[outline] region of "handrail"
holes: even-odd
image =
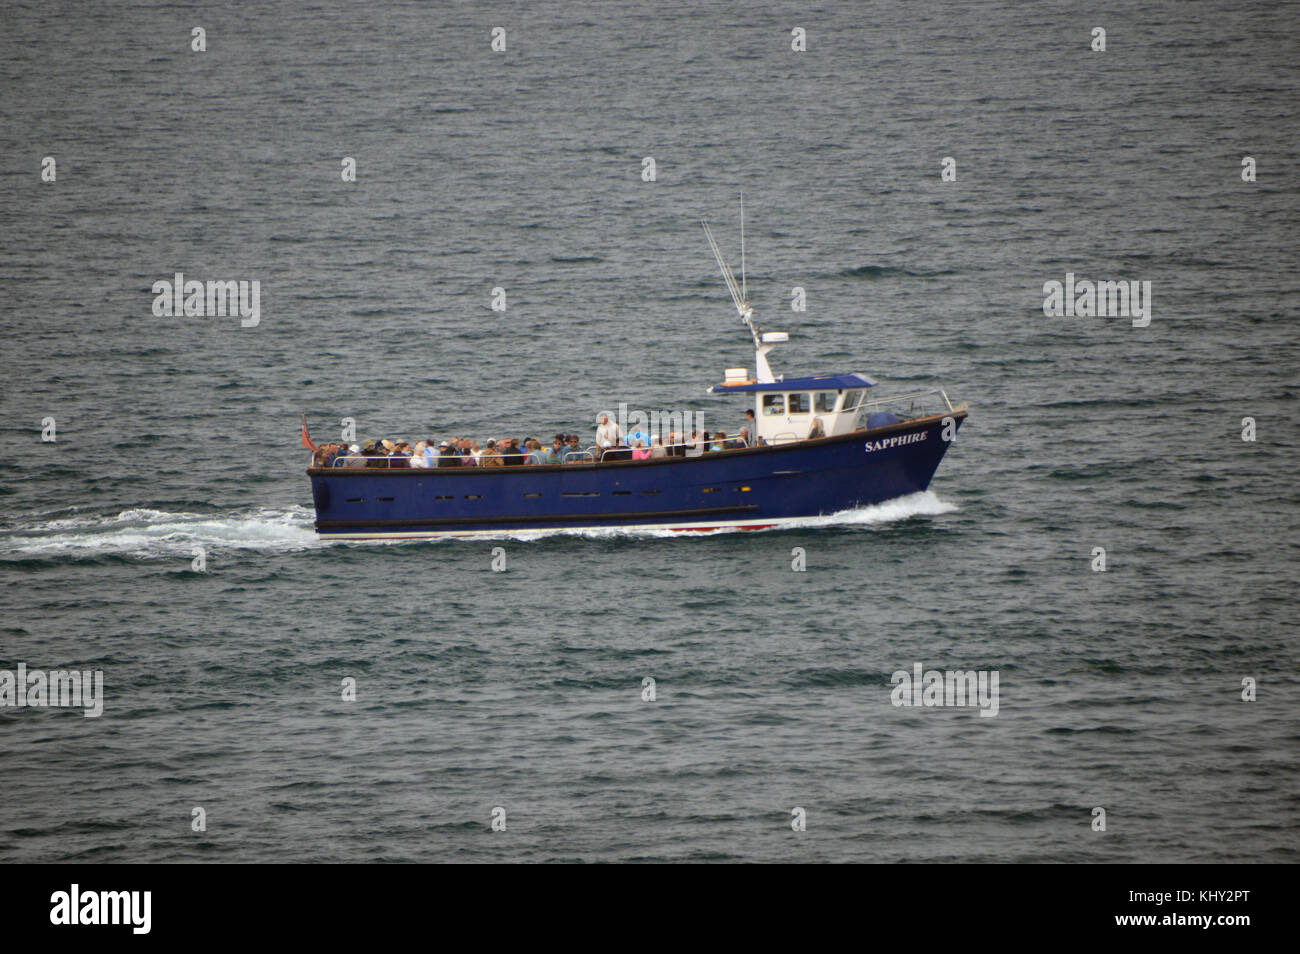
[[[845,413],[850,410],[856,413],[867,407],[881,407],[887,405],[896,406],[904,402],[910,402],[913,408],[923,398],[939,397],[950,413],[955,410],[944,389],[940,388],[935,388],[923,391],[913,392],[870,400],[864,400],[851,409],[845,409]],[[915,416],[928,416],[923,414]]]
[[[428,468],[413,466],[410,462],[415,458],[404,455],[356,455],[351,454],[344,456],[336,456],[329,468],[345,467],[347,461],[370,461],[374,460],[386,462],[399,459],[406,461],[405,467],[413,467],[413,469],[437,469],[439,458],[434,458]],[[476,466],[481,463],[469,455],[469,459],[475,462],[467,465],[459,455],[447,455],[456,457],[463,462],[452,466]],[[382,467],[392,467],[391,463],[385,463]],[[372,466],[367,463],[359,466]],[[382,465],[374,465],[378,468]]]
[[[710,437],[707,441],[702,438],[698,439],[693,445],[686,441],[669,444],[655,444],[650,447],[651,451],[655,447],[662,447],[666,450],[675,447],[687,448],[683,455],[666,455],[670,456],[698,456],[704,453],[716,453],[728,450],[735,450],[748,448],[756,445],[746,444],[742,438],[735,436],[722,439],[723,447],[716,450],[711,449],[711,445],[718,442],[716,438]],[[623,445],[616,447],[605,448],[602,452],[601,461],[604,462],[606,455],[612,452],[623,453],[629,453],[635,449]],[[696,450],[700,453],[691,455],[690,450]]]
[[[925,390],[869,400],[863,399],[854,406],[838,413],[854,412],[856,419],[864,409],[894,407],[906,402],[911,404],[907,413],[912,413],[921,399],[938,397],[949,413],[957,413],[945,389],[934,388]],[[684,441],[668,444],[652,444],[651,447],[684,448],[684,453],[667,456],[697,457],[703,454],[765,446],[754,443],[747,443],[739,435],[722,439],[723,447],[718,450],[709,449],[718,440],[711,436],[707,442],[701,437],[693,443]],[[352,466],[360,468],[389,469],[439,469],[439,459],[432,460],[429,468],[411,467],[409,457],[397,456],[406,462],[403,467],[393,468],[390,462],[396,458],[385,455],[349,455],[335,458],[330,467],[337,468]],[[590,445],[584,450],[564,452],[559,463],[605,462],[609,453],[629,454],[634,449],[626,446],[600,448],[596,445]],[[766,446],[774,446],[779,442],[798,442],[809,438],[791,431],[778,433],[766,442]],[[466,463],[455,454],[458,458],[457,466],[484,466],[484,460],[471,458],[472,463]],[[916,414],[902,418],[900,422],[931,415],[926,413]],[[349,461],[357,461],[362,463],[349,466]],[[371,465],[370,461],[384,462]]]
[[[343,457],[336,457],[327,469],[339,468],[347,466],[347,461],[385,461],[383,465],[374,465],[374,469],[392,469],[391,460],[401,459],[408,462],[404,465],[395,469],[426,469],[435,470],[440,469],[439,458],[434,458],[428,468],[414,466],[409,463],[413,458],[402,455],[391,456],[383,455],[350,455]],[[468,466],[484,466],[484,458],[473,458],[471,454],[464,457],[457,455],[448,455],[456,457],[461,462],[451,466],[463,467]],[[570,451],[565,453],[563,462],[568,463],[584,458],[595,461],[591,451]],[[524,464],[512,465],[503,462],[503,466],[524,466]],[[364,467],[372,466],[366,463],[353,466]],[[500,458],[506,455],[494,455]]]

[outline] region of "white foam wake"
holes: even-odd
[[[107,553],[146,557],[188,555],[195,546],[288,551],[323,546],[314,530],[313,510],[297,506],[282,510],[267,509],[221,514],[180,513],[143,508],[126,510],[111,516],[76,516],[44,521],[22,528],[0,530],[0,559],[20,559],[34,557],[90,557]],[[926,491],[872,506],[820,516],[785,519],[774,529],[810,529],[875,525],[952,512],[957,507]],[[734,532],[728,528],[687,533],[652,527],[634,529],[605,527],[561,530],[546,529],[511,531],[475,537],[481,539],[537,540],[557,536],[576,536],[596,539],[622,537],[692,537]],[[392,540],[383,542],[399,544],[420,541]]]
[[[753,533],[771,532],[769,530],[812,529],[887,524],[918,516],[931,516],[957,511],[956,505],[940,500],[931,490],[898,498],[876,505],[817,516],[783,519],[779,525],[766,531],[746,531]],[[676,538],[706,536],[734,532],[734,528],[723,527],[715,530],[686,532],[652,527],[633,528],[597,527],[580,529],[547,529],[504,531],[498,534],[475,536],[475,539],[504,539],[529,541],[558,536],[572,536],[599,539],[623,537]],[[403,543],[417,541],[386,541]]]
[[[0,530],[0,559],[66,555],[87,557],[110,552],[136,556],[173,556],[197,546],[249,549],[290,550],[319,546],[313,525],[314,513],[310,508],[294,507],[285,510],[265,509],[219,514],[176,513],[143,508],[123,511],[113,516],[90,516],[65,518],[36,523],[28,527]]]

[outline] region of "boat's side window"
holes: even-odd
[[[849,390],[845,396],[842,410],[850,410],[854,409],[861,399],[863,392],[862,390]]]
[[[799,392],[794,393],[790,393],[788,397],[788,414],[793,415],[801,415],[810,413],[811,409],[811,397],[809,393]]]
[[[785,411],[784,406],[784,395],[779,393],[774,394],[767,394],[763,396],[762,407],[764,416],[771,416],[784,415]]]
[[[814,398],[814,406],[815,412],[819,414],[834,412],[838,392],[834,391],[820,391],[815,393]]]

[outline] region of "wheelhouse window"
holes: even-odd
[[[860,389],[858,390],[849,390],[845,396],[842,410],[852,410],[858,405],[862,398],[864,391]]]
[[[779,393],[773,394],[764,394],[762,401],[762,412],[764,416],[777,416],[784,415],[785,411],[785,406],[784,395]]]
[[[834,412],[839,391],[820,391],[814,393],[814,408],[816,413],[821,414]]]
[[[811,395],[806,392],[796,392],[788,394],[788,414],[793,415],[805,415],[811,413]]]

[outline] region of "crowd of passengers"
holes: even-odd
[[[737,436],[729,437],[726,432],[692,431],[688,438],[684,433],[670,432],[665,440],[639,430],[627,434],[606,415],[601,415],[594,446],[584,451],[576,434],[556,434],[549,447],[535,438],[487,440],[484,445],[463,437],[438,442],[431,438],[414,443],[386,439],[350,445],[336,443],[326,444],[316,449],[313,458],[314,467],[376,467],[423,468],[465,466],[521,466],[620,460],[642,460],[669,457],[694,457],[702,454],[765,444],[762,438],[753,439],[752,412],[747,412],[747,425],[741,427]],[[811,436],[821,436],[819,420]]]

